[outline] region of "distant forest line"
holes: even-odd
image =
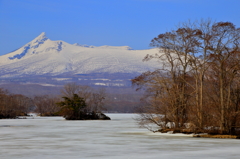
[[[135,107],[140,104],[139,100],[141,97],[142,93],[135,93],[132,89],[122,88],[116,88],[110,89],[103,87],[92,87],[84,85],[80,85],[75,83],[69,83],[64,86],[60,88],[47,87],[43,87],[36,85],[29,88],[28,89],[28,85],[16,85],[20,89],[18,92],[24,91],[24,87],[26,89],[25,93],[29,91],[28,95],[24,95],[19,93],[12,93],[8,91],[8,90],[4,88],[0,88],[0,118],[15,118],[18,116],[24,116],[31,112],[37,113],[41,116],[51,116],[60,115],[58,113],[60,109],[56,103],[60,102],[64,96],[70,96],[65,93],[67,92],[63,93],[66,88],[71,86],[75,88],[75,91],[72,92],[72,95],[77,94],[85,99],[88,105],[94,105],[92,101],[96,100],[96,94],[99,94],[99,90],[101,93],[101,97],[105,99],[97,104],[101,103],[101,109],[103,112],[116,113],[131,113],[135,112]],[[95,94],[95,99],[90,99],[90,96]],[[35,90],[37,95],[34,95]],[[15,85],[10,85],[12,87]],[[70,92],[67,94],[71,94]],[[33,95],[29,95],[32,93]]]

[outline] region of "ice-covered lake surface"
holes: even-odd
[[[8,119],[0,120],[0,159],[87,159],[154,159],[158,158],[165,159],[190,159],[194,158],[231,159],[239,159],[240,153],[240,140],[232,139],[217,139],[195,138],[184,136],[175,136],[161,135],[157,133],[152,133],[145,129],[139,128],[134,119],[133,121],[134,114],[106,114],[113,119],[109,121],[68,121],[60,117],[36,117],[33,119]]]

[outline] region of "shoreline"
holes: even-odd
[[[175,132],[175,130],[171,129],[165,129],[167,130],[157,131],[153,133],[160,133],[160,135],[169,135],[169,136],[173,135],[177,136],[177,134],[181,136],[185,136],[197,138],[211,138],[226,139],[240,139],[240,135],[223,134],[216,134],[200,133],[196,133],[188,131],[189,132],[184,131],[186,132]]]
[[[199,134],[195,134],[197,135],[193,135],[193,137],[206,138],[211,138],[226,139],[240,139],[240,136],[236,135],[216,135],[202,134],[203,135]]]
[[[156,135],[171,136],[176,136],[187,137],[202,138],[210,138],[225,139],[240,139],[240,135],[220,135],[222,134],[213,135],[205,133],[200,134],[188,133],[190,134],[182,133],[174,133],[171,131],[167,132],[161,133],[163,132],[158,132],[152,133]]]

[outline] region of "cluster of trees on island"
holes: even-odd
[[[19,116],[27,116],[28,112],[33,112],[37,113],[41,116],[62,116],[68,120],[95,120],[99,119],[104,120],[110,120],[110,118],[101,112],[105,109],[104,106],[104,101],[106,94],[104,89],[95,90],[88,86],[77,85],[76,83],[69,83],[64,86],[61,93],[61,97],[56,97],[47,95],[35,96],[34,98],[30,98],[23,95],[14,94],[10,94],[7,90],[0,89],[0,119],[7,118],[16,118]]]
[[[229,22],[213,22],[210,20],[203,20],[199,22],[189,22],[180,24],[176,29],[159,35],[152,40],[151,45],[159,48],[159,52],[154,55],[148,55],[144,58],[144,62],[153,59],[161,61],[162,66],[158,70],[145,72],[132,80],[133,85],[137,87],[137,90],[142,89],[146,91],[144,98],[142,98],[144,104],[138,109],[140,115],[137,119],[140,125],[147,128],[152,131],[160,131],[162,132],[172,130],[176,132],[194,132],[196,133],[203,132],[219,134],[240,134],[240,28],[236,28],[234,24]]]

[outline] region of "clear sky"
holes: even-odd
[[[5,54],[17,49],[32,40],[42,32],[46,32],[47,37],[53,40],[62,40],[71,44],[75,43],[99,46],[103,45],[120,46],[129,46],[134,49],[150,49],[149,44],[152,39],[159,34],[170,30],[176,27],[180,22],[192,21],[210,18],[215,21],[228,21],[233,23],[240,28],[240,0],[0,0],[0,55]]]

